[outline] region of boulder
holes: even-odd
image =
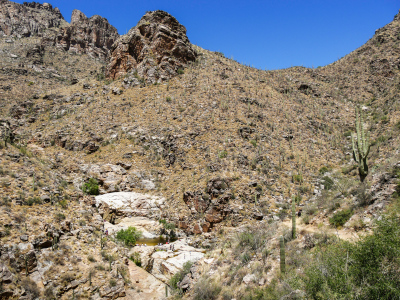
[[[52,246],[52,239],[50,239],[46,236],[43,234],[33,239],[32,243],[35,249],[40,249],[47,248]]]
[[[131,29],[126,35],[120,37],[113,45],[111,49],[111,59],[106,71],[106,76],[110,78],[115,79],[127,74],[133,74],[140,78],[144,78],[147,82],[152,83],[163,81],[168,79],[176,75],[179,69],[183,69],[187,62],[196,60],[196,54],[186,35],[186,29],[171,15],[163,11],[157,10],[145,14],[136,26]]]
[[[255,282],[256,278],[257,277],[253,274],[247,274],[247,275],[243,277],[243,283],[245,283],[247,285],[253,282]]]
[[[7,284],[12,282],[14,278],[14,276],[9,270],[7,266],[1,263],[0,264],[0,283],[5,283]],[[2,299],[1,297],[0,299]]]

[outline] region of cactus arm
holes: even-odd
[[[359,109],[360,119],[359,125],[361,134],[361,146],[362,152],[364,155],[365,151],[365,141],[366,141],[365,137],[364,124],[363,120],[364,118],[362,109]]]
[[[370,150],[370,146],[371,146],[369,142],[369,134],[368,132],[366,141],[365,145],[365,149],[364,152],[365,158],[365,160],[368,155]]]
[[[353,155],[353,159],[358,163],[358,161],[356,155],[356,149],[354,140],[353,133],[351,135],[352,140],[352,144],[353,152],[352,150]]]
[[[362,151],[362,128],[361,123],[359,117],[359,111],[356,107],[356,123],[357,141],[357,147],[359,156],[361,156],[363,152]]]

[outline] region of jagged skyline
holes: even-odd
[[[124,34],[139,21],[142,15],[147,11],[160,9],[168,12],[187,28],[187,33],[191,42],[209,50],[222,52],[227,57],[232,58],[242,63],[261,69],[279,69],[295,66],[317,67],[331,63],[356,49],[373,36],[375,30],[390,22],[400,7],[396,1],[336,1],[332,2],[306,1],[299,2],[291,1],[252,1],[244,3],[237,1],[200,2],[174,1],[170,2],[156,1],[135,2],[122,0],[111,3],[104,1],[68,1],[57,0],[48,2],[59,9],[68,22],[73,9],[78,9],[89,17],[96,14],[106,18],[116,28],[120,34]],[[25,1],[14,1],[21,4]]]

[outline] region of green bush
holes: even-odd
[[[132,256],[131,255],[130,260],[132,260],[137,266],[141,267],[141,260],[140,253],[136,252],[134,252]]]
[[[176,227],[174,223],[169,223],[164,219],[160,219],[159,222],[161,224],[163,224],[163,228],[166,230],[175,230]]]
[[[92,195],[99,195],[99,190],[98,181],[94,178],[90,178],[88,182],[83,184],[82,189],[85,194]]]
[[[218,157],[221,159],[227,157],[228,154],[226,150],[223,150],[218,153]]]
[[[325,190],[329,190],[333,187],[334,183],[333,179],[329,178],[331,177],[325,176],[321,179],[323,180],[322,184],[323,184]]]
[[[301,182],[299,183],[303,182],[303,179],[302,174],[295,174],[297,175],[293,175],[293,182]]]
[[[330,169],[332,168],[325,166],[324,166],[319,169],[319,173],[323,175],[324,174],[332,170]]]
[[[350,209],[345,209],[341,211],[340,211],[335,214],[329,219],[329,223],[334,226],[336,227],[343,226],[350,218],[353,214],[353,211]]]
[[[305,290],[309,299],[400,299],[400,293],[400,221],[396,214],[385,218],[378,222],[373,235],[366,236],[354,244],[342,241],[329,246],[325,249],[321,248],[315,255],[310,265],[305,271]]]
[[[134,227],[131,226],[126,229],[127,230],[121,229],[121,230],[117,232],[116,238],[121,241],[125,243],[126,246],[134,246],[137,240],[141,237],[142,233],[143,232],[139,231]]]

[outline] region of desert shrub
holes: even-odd
[[[94,178],[90,178],[89,181],[83,184],[82,189],[83,192],[89,195],[99,195],[99,190],[98,181]]]
[[[182,69],[178,69],[177,72],[177,74],[181,75],[184,74],[184,70]]]
[[[61,213],[57,213],[55,216],[55,220],[59,222],[66,219],[65,215]]]
[[[223,150],[218,153],[218,157],[221,159],[226,158],[228,154],[226,150]]]
[[[96,262],[96,259],[91,255],[88,256],[88,261],[92,262]]]
[[[334,226],[336,227],[343,226],[350,218],[353,214],[353,211],[350,209],[345,209],[341,211],[340,211],[335,214],[329,219],[329,223]]]
[[[132,260],[137,266],[141,267],[141,262],[140,253],[136,252],[134,252],[132,256],[131,255],[130,260]]]
[[[48,286],[44,292],[44,296],[46,300],[52,300],[56,299],[56,298],[54,294],[54,286],[49,286],[49,288]]]
[[[117,232],[116,238],[121,241],[125,243],[126,246],[134,246],[137,240],[141,237],[142,233],[142,232],[137,230],[135,227],[129,226],[127,230],[121,229],[121,230]]]
[[[193,289],[193,299],[198,300],[213,300],[217,299],[219,294],[221,290],[221,285],[216,281],[211,278],[207,278],[203,277],[199,279],[199,280],[196,284]]]
[[[35,282],[29,278],[23,278],[21,281],[21,287],[23,287],[28,295],[33,299],[38,298],[40,295],[40,291],[36,283],[37,282]]]
[[[26,200],[24,202],[25,205],[31,206],[35,204],[41,204],[42,202],[40,198],[38,197],[31,197]]]
[[[400,297],[400,239],[400,220],[394,213],[392,216],[386,217],[377,222],[377,226],[374,230],[374,235],[367,236],[353,247],[353,252],[351,256],[353,260],[350,272],[351,272],[356,286],[361,286],[361,295],[360,299],[399,299]]]
[[[110,279],[109,283],[111,287],[115,287],[117,284],[116,280],[112,278],[113,279]]]
[[[306,292],[310,299],[346,299],[344,295],[349,295],[352,289],[351,281],[345,271],[347,254],[350,250],[350,245],[345,242],[341,242],[325,249],[319,247],[319,251],[315,255],[310,267],[306,268],[305,273],[306,274],[305,283]]]
[[[65,286],[67,286],[70,282],[74,280],[75,278],[73,274],[74,273],[68,272],[64,274],[61,277],[61,283]]]
[[[299,182],[299,183],[303,182],[303,179],[302,174],[297,174],[293,175],[293,182]]]
[[[400,299],[400,272],[400,221],[398,217],[394,215],[392,216],[384,217],[378,222],[373,234],[364,237],[354,244],[342,241],[331,245],[325,248],[320,248],[312,261],[305,271],[305,290],[309,299]]]
[[[319,169],[319,173],[323,175],[328,172],[331,171],[331,168],[327,166],[324,166]]]
[[[182,281],[185,276],[189,273],[193,263],[189,261],[183,265],[183,269],[177,273],[173,276],[172,277],[169,282],[171,287],[176,291],[180,289],[178,287],[177,284],[181,281]]]
[[[66,209],[68,206],[68,202],[64,199],[60,201],[59,204],[63,209]]]
[[[322,183],[324,187],[325,190],[329,190],[333,187],[334,183],[333,179],[332,179],[328,176],[324,176],[322,179]]]
[[[2,199],[0,199],[0,206],[11,206],[11,199],[8,197],[2,197]]]
[[[174,223],[170,223],[168,222],[164,219],[160,219],[159,222],[161,224],[163,224],[163,228],[166,230],[175,230],[176,227]]]

